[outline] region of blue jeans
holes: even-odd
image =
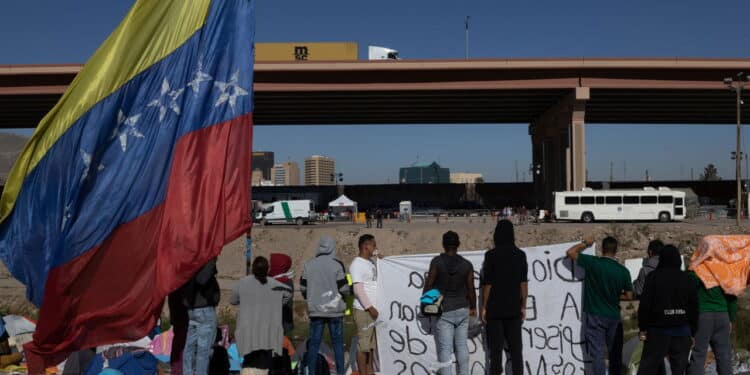
[[[343,332],[343,317],[328,318],[310,317],[310,338],[308,342],[307,361],[308,374],[316,374],[316,367],[318,354],[325,324],[328,324],[330,334],[336,363],[336,370],[339,375],[345,374]]]
[[[621,323],[621,319],[613,319],[584,313],[584,334],[587,344],[589,359],[591,363],[593,375],[603,375],[606,373],[605,356],[605,348],[607,348],[611,359],[613,356],[622,357],[622,346],[615,347],[617,333]]]
[[[456,310],[443,312],[437,322],[436,326],[437,344],[438,360],[441,364],[445,364],[451,360],[451,354],[455,353],[458,375],[465,375],[469,374],[469,354],[467,342],[468,338],[469,312],[469,308],[462,308]],[[452,366],[442,367],[439,371],[439,375],[450,375],[453,373]]]
[[[214,306],[192,309],[188,310],[189,323],[183,356],[183,375],[207,375],[208,371],[209,361],[216,336],[217,328],[217,318]]]

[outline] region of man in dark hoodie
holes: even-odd
[[[647,253],[648,257],[644,259],[643,264],[636,279],[633,283],[633,290],[634,298],[639,298],[643,291],[647,276],[656,269],[659,263],[659,259],[661,250],[664,246],[663,242],[659,240],[651,240],[648,246]]]
[[[220,299],[220,288],[216,278],[217,270],[215,257],[201,268],[180,290],[184,305],[188,310],[189,323],[183,356],[183,362],[182,373],[186,375],[196,374],[201,375],[208,373],[209,361],[215,340],[217,321],[215,308],[218,304]]]
[[[638,314],[641,341],[645,341],[638,373],[640,375],[657,374],[662,366],[665,356],[669,357],[672,374],[684,374],[687,368],[690,349],[697,330],[698,314],[697,283],[685,272],[680,270],[681,262],[679,251],[673,245],[667,245],[661,250],[657,269],[648,275],[641,297]]]
[[[333,238],[323,235],[320,239],[316,257],[305,263],[301,283],[301,292],[307,303],[310,322],[310,336],[308,344],[307,368],[309,374],[317,374],[316,369],[319,349],[325,325],[328,325],[335,357],[337,374],[341,375],[345,374],[343,335],[343,318],[346,308],[344,297],[351,293],[346,277],[345,267],[335,256],[335,242]]]
[[[494,375],[501,374],[503,369],[502,352],[507,343],[510,350],[510,358],[514,375],[522,375],[524,370],[522,348],[522,325],[526,315],[526,306],[528,294],[528,266],[525,253],[515,246],[515,242],[513,224],[507,220],[501,220],[496,227],[494,235],[495,248],[486,252],[482,268],[483,285],[482,312],[482,319],[486,326],[488,345],[490,352],[490,373]]]

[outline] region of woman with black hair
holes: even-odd
[[[242,375],[266,375],[271,367],[273,355],[283,355],[283,345],[282,305],[292,296],[288,286],[268,277],[269,263],[265,257],[257,257],[252,264],[252,274],[242,279],[234,287],[230,303],[240,306],[235,337],[237,342],[238,353],[244,357]]]

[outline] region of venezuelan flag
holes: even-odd
[[[37,330],[27,352],[52,366],[73,350],[141,338],[154,326],[166,296],[187,281],[208,260],[218,255],[225,244],[243,234],[250,227],[250,154],[252,141],[254,10],[253,0],[138,0],[119,26],[90,59],[51,112],[43,118],[12,171],[0,201],[0,257],[15,277],[26,285],[29,300],[41,308]]]

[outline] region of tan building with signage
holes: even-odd
[[[287,162],[276,164],[273,169],[273,181],[275,186],[296,186],[300,185],[300,174],[297,162],[287,161]]]
[[[326,185],[335,185],[336,183],[334,178],[331,176],[335,174],[335,160],[324,156],[315,155],[305,159],[305,184],[317,186]]]
[[[259,169],[254,169],[251,174],[251,186],[261,186],[261,185],[264,180],[263,171]]]
[[[260,62],[265,62],[272,61],[276,62],[291,61],[356,61],[358,58],[358,45],[354,42],[293,42],[291,43],[256,43],[255,48],[255,61]]]
[[[455,184],[469,184],[482,183],[484,182],[483,175],[478,173],[464,173],[459,172],[455,173],[450,173],[450,183]]]

